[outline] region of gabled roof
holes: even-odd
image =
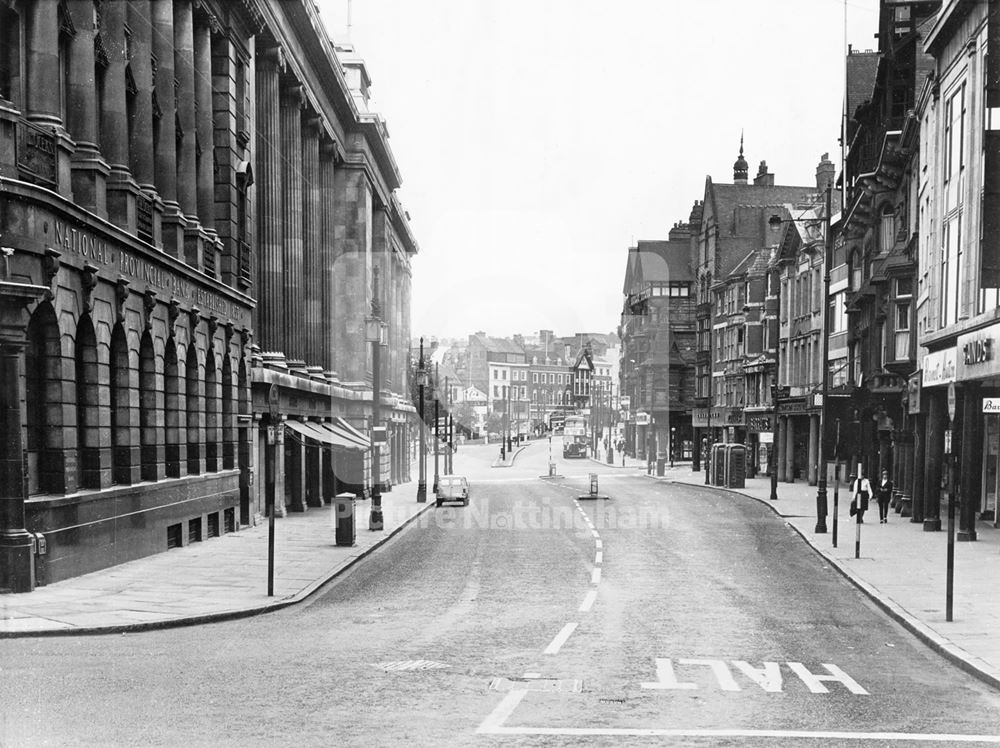
[[[845,107],[848,125],[847,142],[850,142],[857,127],[857,123],[854,119],[855,112],[860,105],[872,99],[880,55],[878,51],[869,50],[862,52],[852,50],[846,57],[846,82],[847,86]]]

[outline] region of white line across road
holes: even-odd
[[[868,742],[878,741],[938,742],[948,744],[967,743],[1000,744],[1000,736],[992,735],[874,732],[846,732],[819,730],[764,730],[718,729],[650,728],[557,728],[535,727],[506,727],[502,726],[524,696],[527,691],[511,691],[476,731],[480,734],[519,735],[648,737],[703,738],[785,738],[860,741]],[[498,720],[502,707],[505,711]]]
[[[566,624],[544,651],[544,654],[557,654],[560,649],[579,624],[572,622]]]

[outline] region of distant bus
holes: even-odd
[[[563,458],[586,458],[588,454],[589,443],[588,418],[582,415],[565,415],[563,434]]]
[[[549,418],[549,428],[552,433],[557,434],[563,433],[565,422],[565,415],[562,413],[553,413]]]

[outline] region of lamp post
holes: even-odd
[[[371,444],[372,466],[372,502],[370,512],[369,531],[382,531],[384,526],[381,502],[381,475],[380,448],[382,433],[380,426],[381,356],[381,347],[385,338],[385,331],[387,327],[378,316],[374,315],[366,319],[366,340],[372,344],[373,364],[373,382]]]
[[[816,500],[817,522],[815,528],[815,533],[827,533],[826,519],[827,511],[827,487],[824,448],[827,411],[829,368],[829,298],[832,257],[831,215],[832,209],[832,183],[827,186],[826,197],[824,244],[824,290],[822,315],[823,319],[822,339],[821,374],[821,394],[820,421],[818,447],[819,476]]]
[[[774,281],[774,292],[776,300],[774,328],[775,332],[773,344],[774,348],[774,382],[771,389],[772,395],[772,407],[774,414],[774,421],[772,431],[772,437],[770,475],[770,491],[769,500],[774,501],[778,500],[777,490],[778,480],[778,464],[777,460],[779,412],[779,404],[778,400],[779,390],[780,362],[780,293],[781,283],[776,270],[772,277]]]
[[[450,457],[451,443],[451,404],[450,377],[446,375],[445,384],[445,418],[446,422],[445,429],[445,438],[447,445],[447,449],[444,456],[444,467],[446,475],[451,475],[451,469]]]
[[[427,382],[427,373],[425,367],[423,345],[423,338],[420,337],[420,353],[419,366],[417,374],[419,393],[419,448],[420,452],[418,469],[419,473],[417,495],[417,502],[426,503],[426,456],[424,406],[425,389]]]
[[[440,396],[438,372],[438,363],[435,361],[435,371],[433,393],[434,391],[434,414],[435,418],[434,425],[434,476],[432,490],[436,497],[439,487],[439,400]]]
[[[507,385],[501,385],[502,387],[503,402],[501,406],[501,411],[502,421],[500,438],[501,436],[501,460],[505,462],[507,451],[507,420],[506,409]]]

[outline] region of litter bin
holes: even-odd
[[[334,502],[335,508],[336,526],[335,537],[337,546],[354,546],[356,541],[355,506],[355,495],[350,493],[337,494]]]

